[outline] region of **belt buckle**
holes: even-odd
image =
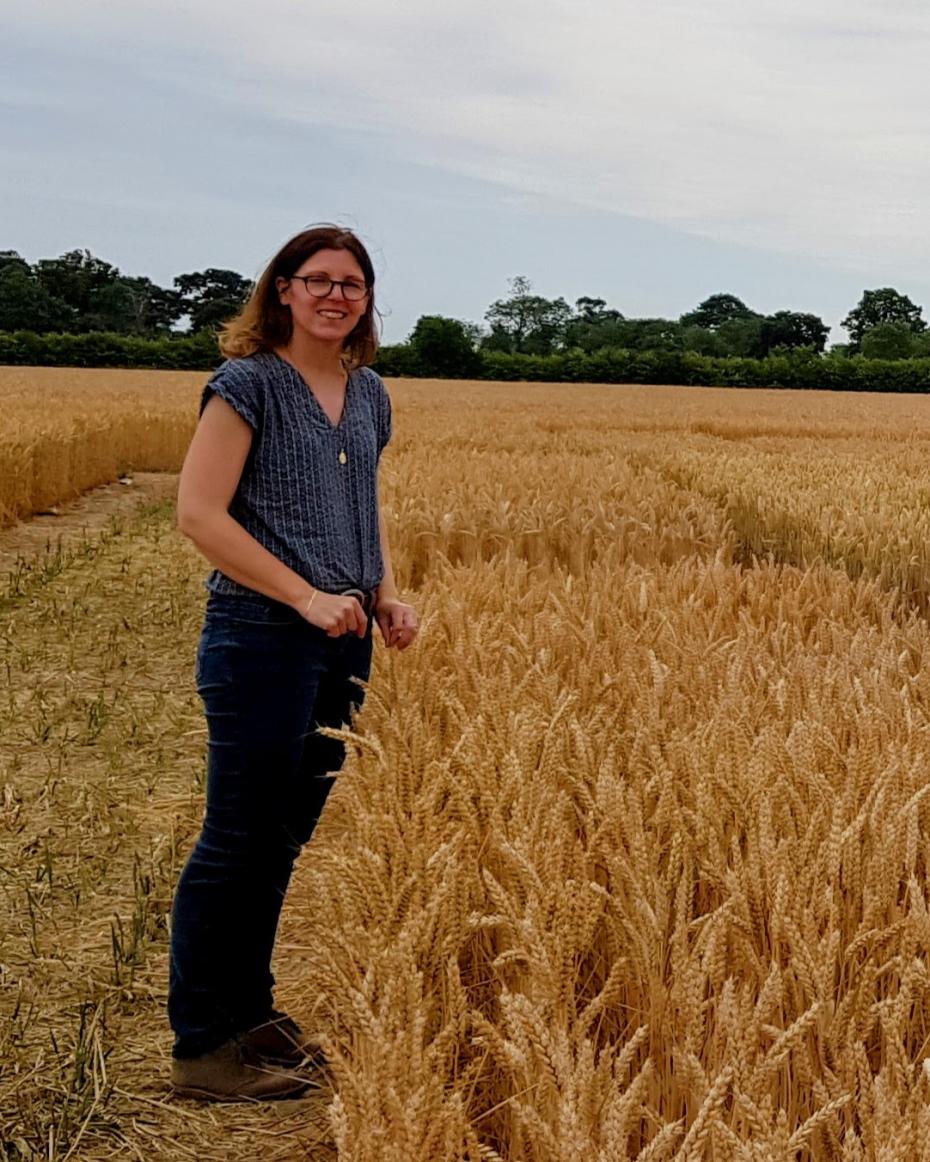
[[[356,596],[367,617],[370,612],[372,595],[370,591],[367,592],[357,588],[350,588],[342,591],[341,595],[348,596]]]

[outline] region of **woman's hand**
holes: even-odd
[[[352,596],[326,593],[318,589],[299,601],[294,606],[308,622],[322,629],[331,637],[337,637],[347,633],[355,633],[359,638],[364,637],[367,629],[367,618],[358,600]]]
[[[418,631],[418,621],[416,612],[412,606],[403,602],[396,596],[379,597],[375,606],[375,617],[386,646],[390,648],[395,646],[400,650],[406,649],[414,640]]]

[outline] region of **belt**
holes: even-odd
[[[356,597],[362,607],[366,617],[370,617],[375,602],[376,594],[376,590],[369,590],[365,591],[357,588],[350,588],[340,592],[340,595],[351,596]]]

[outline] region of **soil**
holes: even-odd
[[[122,517],[132,515],[145,505],[159,503],[176,495],[178,475],[174,473],[135,473],[132,477],[93,489],[72,501],[59,503],[54,509],[0,530],[0,578],[16,571],[18,564],[72,550],[98,533],[113,526]]]

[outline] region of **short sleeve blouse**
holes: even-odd
[[[254,431],[253,442],[228,511],[256,540],[311,584],[327,593],[349,588],[373,589],[382,581],[384,568],[380,545],[377,469],[380,457],[392,434],[392,403],[380,375],[365,367],[349,373],[344,409],[338,424],[333,424],[298,371],[276,354],[263,353],[222,363],[205,386],[200,401],[201,415],[212,393],[226,401]],[[237,594],[255,593],[216,569],[205,581],[210,592]]]

